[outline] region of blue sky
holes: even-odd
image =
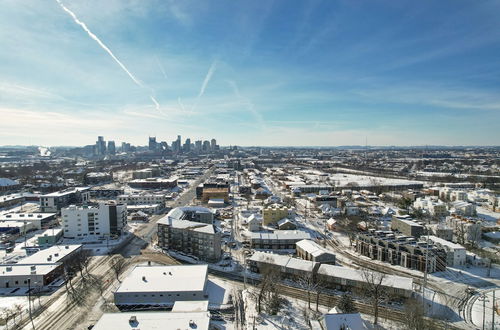
[[[366,138],[369,145],[500,145],[500,1],[393,1],[327,0],[245,1],[63,0],[57,1],[19,0],[0,0],[0,144],[82,145],[93,143],[97,136],[144,145],[149,134],[170,142],[177,134],[194,139],[215,137],[223,145],[364,145]]]

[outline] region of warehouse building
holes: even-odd
[[[114,301],[117,306],[126,309],[131,309],[141,307],[172,307],[176,301],[199,301],[208,299],[207,286],[207,281],[208,265],[176,265],[172,266],[136,266],[128,276],[123,281],[120,286],[114,294]]]

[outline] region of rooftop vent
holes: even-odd
[[[194,329],[195,328],[197,327],[196,323],[192,320],[189,321],[189,326]]]
[[[12,266],[7,266],[6,269],[7,273],[8,272],[12,271]]]
[[[146,276],[142,276],[142,279],[145,283],[146,281]]]
[[[69,249],[69,246],[67,245],[66,244],[65,249]]]
[[[138,323],[137,318],[136,316],[131,316],[129,320],[129,322],[132,326],[132,324],[136,324]]]
[[[172,274],[169,270],[169,275],[173,275]]]

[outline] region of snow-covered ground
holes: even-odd
[[[347,187],[349,183],[354,183],[361,187],[365,186],[384,185],[404,185],[424,183],[421,181],[389,178],[370,176],[353,174],[337,173],[329,175],[329,180],[335,182],[335,185],[339,187]]]
[[[478,206],[477,208],[476,206],[477,217],[489,222],[493,222],[492,225],[495,225],[497,220],[500,219],[500,212],[493,212],[492,210],[482,207]]]
[[[472,323],[477,326],[482,326],[483,322],[483,314],[484,318],[485,329],[500,329],[500,289],[496,288],[497,289],[487,290],[483,291],[484,296],[482,295],[475,299],[473,303],[471,311]],[[495,318],[494,322],[495,327],[492,327],[493,321],[493,315]],[[495,293],[495,300],[493,300],[493,293]]]

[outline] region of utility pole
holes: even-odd
[[[483,311],[482,326],[482,330],[486,329],[485,328],[485,318],[486,318],[485,314],[486,302],[490,301],[486,299],[486,294],[483,292],[481,295],[480,299],[482,300],[483,304]]]
[[[429,259],[428,261],[429,242],[429,230],[428,226],[426,226],[427,236],[427,240],[425,258],[425,265],[424,280],[422,290],[422,296],[423,312],[425,316],[426,307],[425,309],[425,290],[427,279],[428,267]]]
[[[493,291],[492,306],[492,325],[491,329],[494,330],[495,328],[495,315],[496,311],[495,298],[495,290],[496,292],[495,288]],[[490,264],[491,266],[491,263]]]

